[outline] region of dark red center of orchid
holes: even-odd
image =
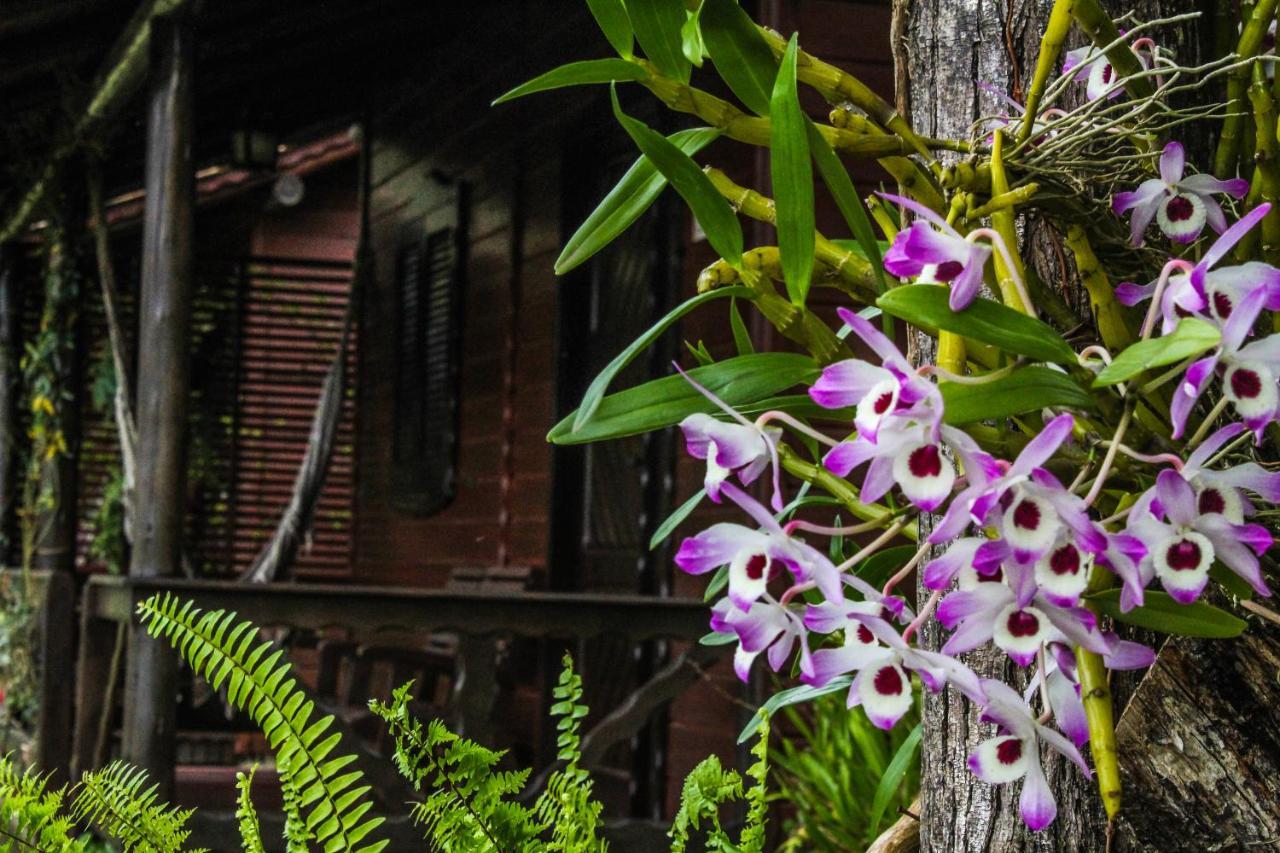
[[[747,576],[752,580],[760,580],[763,576],[769,564],[769,559],[766,555],[760,554],[755,554],[748,560],[745,568]]]
[[[936,477],[940,474],[942,467],[940,456],[937,447],[933,445],[924,445],[913,451],[908,458],[908,467],[912,475],[919,478]]]
[[[864,644],[870,644],[874,642],[874,637],[866,625],[859,625],[856,634],[858,640]]]
[[[1215,312],[1220,319],[1228,319],[1231,315],[1233,308],[1233,304],[1229,296],[1221,292],[1213,293],[1212,299]]]
[[[1166,555],[1166,561],[1170,568],[1179,571],[1196,569],[1201,564],[1201,549],[1196,543],[1188,540],[1181,540],[1169,546]]]
[[[886,666],[876,672],[873,682],[874,688],[879,694],[888,696],[899,695],[903,690],[902,678],[897,669],[891,666]]]
[[[1041,518],[1041,512],[1039,506],[1031,500],[1022,500],[1015,508],[1013,512],[1013,523],[1019,528],[1027,530],[1038,530]]]
[[[1001,742],[996,747],[996,756],[998,761],[1005,765],[1010,765],[1014,764],[1021,758],[1023,750],[1022,742],[1016,738],[1012,738]]]
[[[1170,199],[1166,207],[1166,214],[1171,221],[1176,222],[1182,222],[1190,219],[1194,212],[1194,206],[1192,202],[1184,196],[1179,195]]]
[[[998,563],[995,567],[987,572],[975,569],[980,578],[990,582],[1002,582],[1004,577],[1002,568]]]
[[[1007,620],[1007,628],[1010,634],[1015,637],[1025,637],[1034,636],[1039,630],[1039,620],[1034,614],[1020,609],[1010,614]]]
[[[873,409],[876,414],[881,415],[888,411],[892,403],[893,396],[891,392],[885,392],[874,401]]]
[[[1232,372],[1230,379],[1231,390],[1237,399],[1254,399],[1260,394],[1262,388],[1261,377],[1254,371],[1246,369],[1238,369]]]
[[[1051,554],[1049,563],[1051,571],[1056,575],[1076,575],[1080,569],[1080,556],[1078,551],[1073,545],[1068,543]]]
[[[1198,498],[1198,509],[1202,514],[1215,513],[1221,513],[1224,511],[1226,504],[1224,497],[1217,489],[1212,488],[1208,488],[1201,492]]]
[[[1104,64],[1102,70],[1101,74],[1103,82],[1109,84],[1113,78],[1113,70],[1111,64]]]
[[[958,277],[964,268],[963,264],[957,261],[951,260],[939,264],[934,277],[938,282],[948,282]]]
[[[1192,316],[1191,312],[1179,305],[1175,303],[1173,309],[1176,316],[1184,318]]]

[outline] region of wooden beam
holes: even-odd
[[[0,546],[6,554],[13,539],[17,484],[15,450],[20,431],[17,419],[20,377],[19,361],[21,352],[18,329],[21,306],[22,281],[20,271],[21,254],[18,244],[11,242],[0,244]]]
[[[141,86],[146,76],[154,20],[160,15],[176,12],[187,4],[189,0],[144,0],[113,47],[97,76],[91,93],[78,117],[61,139],[29,188],[19,196],[17,205],[0,226],[0,244],[20,235],[51,188],[64,164],[86,139],[101,128],[103,124],[120,113]]]
[[[147,113],[147,140],[145,174],[146,208],[144,212],[137,385],[138,455],[134,541],[130,577],[145,578],[171,576],[179,564],[184,515],[185,435],[187,416],[189,361],[187,347],[193,286],[194,174],[192,154],[194,36],[190,16],[182,10],[153,20],[152,68]],[[131,636],[128,655],[124,755],[151,775],[164,799],[171,799],[173,782],[176,657],[167,644],[136,629]]]

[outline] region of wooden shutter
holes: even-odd
[[[465,272],[465,190],[460,184],[440,187],[441,203],[422,220],[413,222],[402,231],[395,264],[397,301],[396,340],[395,428],[393,442],[393,501],[399,510],[420,515],[432,514],[447,506],[455,494],[461,322]]]

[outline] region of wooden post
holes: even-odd
[[[134,544],[130,574],[131,578],[172,576],[178,567],[184,515],[185,433],[187,414],[189,364],[187,349],[193,274],[194,177],[192,156],[193,36],[190,17],[183,11],[153,21],[151,82],[148,101],[142,277],[141,281],[137,407],[139,437]],[[171,799],[173,782],[176,669],[176,656],[164,641],[154,641],[135,625],[129,644],[124,737],[124,756],[150,774],[162,799]]]
[[[17,481],[14,452],[18,436],[17,412],[20,389],[18,322],[21,306],[20,249],[15,242],[0,244],[0,563],[6,562],[13,540]]]

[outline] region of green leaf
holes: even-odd
[[[614,87],[611,92],[614,114],[619,122],[644,154],[666,178],[689,206],[714,250],[730,265],[740,268],[743,243],[741,226],[732,208],[692,159],[664,137],[641,122],[623,113]]]
[[[725,565],[716,569],[707,587],[704,591],[703,602],[710,602],[721,594],[727,587],[729,566]]]
[[[739,100],[751,110],[761,116],[769,116],[771,109],[771,99],[777,71],[777,63],[770,48],[750,16],[733,0],[704,0],[700,16],[700,26],[707,51],[720,76]]]
[[[648,75],[640,65],[622,59],[606,58],[569,63],[551,70],[516,87],[493,101],[493,106],[530,94],[580,85],[611,83],[617,81],[636,81],[646,79]]]
[[[667,179],[654,166],[648,158],[642,155],[628,170],[617,184],[568,240],[555,264],[555,273],[563,275],[580,265],[614,240],[644,213],[667,185]],[[686,154],[693,155],[723,133],[719,128],[694,128],[680,131],[668,137],[669,141]]]
[[[1166,593],[1149,589],[1144,592],[1144,604],[1126,613],[1119,611],[1120,589],[1109,589],[1085,597],[1103,613],[1118,621],[1144,628],[1170,634],[1204,638],[1229,638],[1237,636],[1245,630],[1246,623],[1233,615],[1202,601],[1186,605],[1178,603]]]
[[[646,349],[680,318],[703,304],[717,298],[741,296],[750,297],[751,291],[744,287],[731,287],[708,291],[691,298],[673,309],[628,346],[611,361],[592,382],[585,393],[573,423],[573,430],[577,431],[593,416],[612,380],[641,352]]]
[[[586,0],[590,11],[611,46],[623,57],[629,59],[633,56],[633,31],[623,0]]]
[[[1231,595],[1242,600],[1251,600],[1256,593],[1250,584],[1219,561],[1215,560],[1210,569],[1209,577],[1223,587]]]
[[[1054,369],[1038,366],[1028,366],[996,380],[979,384],[940,382],[939,386],[944,402],[944,420],[950,424],[963,424],[986,420],[997,420],[1039,410],[1045,407],[1065,407],[1079,409],[1093,408],[1094,402],[1089,393],[1067,375]]]
[[[776,225],[781,262],[788,294],[794,305],[803,306],[807,299],[814,263],[815,225],[813,176],[806,127],[808,121],[799,104],[796,80],[797,37],[793,35],[784,54],[774,87],[771,102],[771,176],[776,208]]]
[[[755,349],[749,333],[738,306],[736,299],[732,299],[730,303],[730,324],[737,353],[743,355],[753,353]]]
[[[822,696],[848,689],[853,679],[849,676],[838,676],[822,687],[803,685],[779,691],[762,704],[746,727],[741,732],[736,743],[740,744],[750,739],[758,730],[765,718],[773,718],[780,709],[800,703],[812,701]]]
[[[861,563],[856,570],[857,576],[874,587],[879,588],[883,586],[894,573],[905,565],[915,554],[917,549],[915,545],[902,545],[888,548],[873,555]]]
[[[712,631],[699,639],[699,645],[714,646],[725,645],[737,642],[737,635],[730,633],[720,633]]]
[[[880,780],[873,801],[871,815],[868,823],[873,829],[878,828],[881,819],[893,796],[899,792],[905,776],[917,754],[922,736],[922,724],[917,724],[908,736],[901,744]]]
[[[1094,387],[1104,387],[1121,382],[1151,368],[1172,364],[1197,355],[1218,345],[1222,335],[1215,326],[1204,320],[1192,316],[1181,319],[1172,333],[1156,338],[1137,342],[1124,349],[1094,380]]]
[[[953,312],[949,305],[949,290],[945,286],[916,284],[890,289],[877,300],[877,304],[883,311],[924,329],[950,331],[983,343],[991,344],[1011,354],[1025,356],[1036,360],[1064,364],[1075,364],[1075,353],[1062,337],[1047,324],[988,299],[976,298],[963,312]]]
[[[720,409],[680,376],[675,375],[662,378],[610,395],[602,400],[593,416],[577,429],[570,428],[577,414],[570,414],[550,431],[548,440],[557,444],[577,444],[643,433],[677,424],[687,416],[696,413],[712,413]],[[810,357],[789,353],[758,353],[752,355],[740,356],[688,371],[690,377],[731,406],[746,405],[795,385],[814,381],[821,370]]]
[[[649,543],[649,549],[653,550],[671,534],[696,508],[706,494],[705,489],[700,489],[664,520],[654,532]]]
[[[687,13],[687,18],[681,29],[682,51],[685,57],[696,67],[702,68],[705,49],[699,25],[699,11],[692,11]]]
[[[856,407],[849,407],[838,409],[829,409],[819,406],[806,394],[795,394],[768,398],[737,409],[745,417],[751,418],[772,410],[780,410],[797,417],[802,417],[813,420],[822,420],[843,423],[847,427],[856,415]]]
[[[627,0],[626,7],[636,38],[648,59],[665,75],[685,83],[689,83],[691,66],[683,53],[681,35],[681,29],[686,20],[686,13],[682,0]]]

